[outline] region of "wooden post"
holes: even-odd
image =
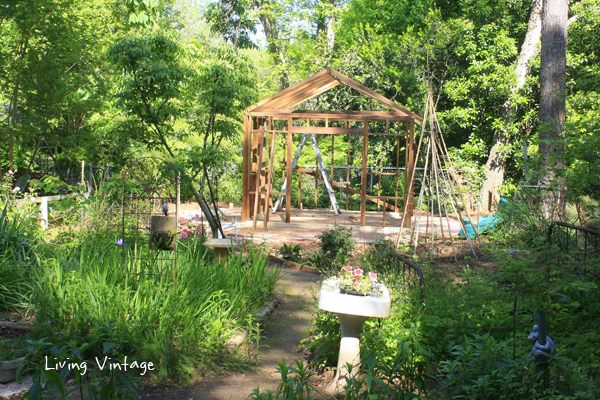
[[[348,135],[348,141],[347,162],[347,170],[346,191],[346,210],[350,209],[349,208],[350,196],[349,188],[350,182],[350,153],[351,139],[351,135]],[[345,128],[348,128],[348,120],[346,120],[345,123]]]
[[[259,140],[257,170],[254,201],[253,224],[253,228],[256,229],[257,221],[257,215],[259,211],[259,207],[261,203],[262,189],[262,177],[266,140],[266,133],[263,125],[263,128],[261,132],[259,132],[260,136]]]
[[[335,143],[334,138],[335,140],[335,135],[331,135],[332,140],[331,153],[331,162],[330,171],[331,169],[330,177],[330,181],[333,182],[334,178],[334,149]],[[331,205],[330,208],[331,210],[333,207],[333,205]]]
[[[266,179],[266,193],[264,211],[265,209],[264,222],[264,230],[267,231],[267,226],[269,221],[270,211],[270,203],[272,199],[272,181],[274,166],[274,154],[276,135],[273,131],[273,127],[272,118],[270,118],[269,125],[271,131],[269,134],[269,144],[270,148],[269,155],[269,161]]]
[[[314,201],[315,209],[319,208],[318,207],[318,190],[319,170],[319,165],[318,160],[316,154],[315,165],[315,184]],[[319,140],[319,136],[318,134],[316,136],[317,146],[318,148]],[[317,124],[319,124],[318,121]]]
[[[395,198],[396,196],[395,203],[395,212],[399,212],[398,203],[398,198],[397,200],[398,195],[399,177],[399,163],[400,155],[399,157],[400,145],[400,140],[399,129],[400,123],[401,122],[397,121],[397,131],[398,135],[397,140],[397,147],[396,168],[396,177]],[[405,196],[404,201],[406,201],[406,197]],[[406,185],[406,180],[405,182],[405,187]]]
[[[252,188],[256,186],[256,181],[257,177],[256,173],[258,164],[258,134],[257,130],[259,125],[259,118],[253,116],[252,120],[251,143],[250,165],[249,173],[250,171],[249,188]],[[249,212],[248,219],[253,218],[254,204],[255,196],[249,196],[249,206],[248,208]]]
[[[366,226],[366,206],[367,184],[367,168],[368,146],[368,135],[369,121],[365,120],[363,123],[363,140],[362,163],[361,193],[361,227]]]
[[[378,173],[378,201],[381,194],[381,173]],[[379,202],[377,202],[377,211],[379,211],[379,206],[380,206]],[[384,211],[386,207],[384,205]]]
[[[242,222],[248,221],[249,193],[249,187],[251,159],[250,152],[250,117],[245,115],[244,120],[244,127],[243,150],[243,176],[242,211]]]
[[[408,170],[409,182],[407,186],[405,182],[405,187],[408,187],[408,192],[406,197],[405,195],[405,200],[408,205],[406,218],[403,218],[406,222],[405,226],[411,228],[411,220],[413,215],[414,205],[414,186],[413,171],[415,168],[416,158],[415,160],[414,135],[414,120],[411,120],[408,127],[409,131],[409,144],[408,149],[409,154],[408,159]]]
[[[301,181],[302,173],[298,173],[298,178],[299,183],[298,192],[298,203],[297,208],[300,209],[301,209]]]
[[[387,204],[384,203],[383,210],[383,214],[382,227],[385,228],[386,224],[386,212]]]
[[[291,197],[292,175],[292,118],[289,117],[287,127],[287,171],[286,175],[288,178],[288,184],[286,188],[286,223],[290,223],[291,219]]]

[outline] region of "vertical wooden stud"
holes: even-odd
[[[362,163],[361,193],[361,227],[364,227],[366,224],[366,206],[367,184],[367,168],[368,146],[368,135],[369,121],[365,120],[363,123],[363,140]]]
[[[379,197],[381,197],[381,173],[378,173],[378,201],[379,199],[380,201]],[[377,203],[377,211],[379,211],[379,207],[380,205],[379,200]],[[387,204],[386,202],[384,206],[383,205],[384,213]]]
[[[286,223],[290,223],[291,219],[291,197],[292,175],[292,118],[289,117],[287,127],[287,171],[286,175],[290,179],[286,188]]]
[[[395,198],[395,209],[394,207],[395,212],[399,212],[398,203],[398,197],[399,175],[399,164],[400,154],[399,156],[400,148],[400,141],[399,130],[400,122],[398,121],[396,122],[397,126],[397,133],[398,135],[397,140],[397,144],[396,171],[395,193],[396,200]],[[406,197],[404,200],[406,201]]]
[[[242,222],[248,221],[249,194],[249,184],[250,176],[249,171],[251,163],[250,150],[250,116],[245,116],[243,125],[244,129],[243,148],[243,163],[242,167],[243,171],[243,184],[242,207]]]
[[[351,139],[351,135],[348,135],[348,141],[347,162],[347,170],[346,191],[346,210],[350,209],[349,208],[350,196],[349,190],[350,180],[350,153]],[[348,128],[348,120],[346,120],[345,123],[345,128]]]
[[[270,118],[269,124],[270,128],[269,139],[269,144],[270,148],[268,169],[266,179],[267,179],[266,186],[265,207],[264,226],[264,230],[267,231],[267,226],[269,221],[270,211],[270,203],[272,199],[272,181],[274,166],[274,154],[276,135],[273,131],[272,126],[272,118]]]
[[[407,215],[405,219],[406,223],[405,227],[411,227],[411,220],[413,215],[414,205],[414,175],[413,171],[415,167],[415,163],[414,132],[414,120],[409,121],[409,148],[408,146],[409,154],[408,171],[409,175],[408,192],[408,196],[406,197],[406,201],[408,205],[407,210]]]
[[[315,211],[318,207],[318,190],[319,170],[319,165],[317,157],[315,160],[315,184],[314,201]],[[319,141],[320,135],[316,134],[317,147],[319,147]],[[317,122],[318,126],[319,122]]]
[[[331,166],[330,171],[331,169],[330,176],[330,181],[333,182],[334,176],[334,158],[335,140],[335,135],[331,135],[332,140],[331,151]],[[331,185],[333,190],[333,187],[334,189],[333,183]],[[330,208],[331,210],[333,206],[331,204]]]
[[[301,183],[302,173],[298,173],[298,181],[299,185],[298,188],[298,203],[297,208],[300,209],[301,209]]]
[[[256,229],[258,212],[260,211],[259,207],[261,203],[262,189],[262,180],[264,159],[265,157],[266,133],[263,125],[263,129],[259,133],[258,154],[257,171],[256,176],[257,180],[256,181],[254,201],[253,220],[253,228]]]

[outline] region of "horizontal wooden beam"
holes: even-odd
[[[287,119],[291,117],[294,120],[300,120],[309,118],[312,120],[323,120],[328,119],[331,121],[341,120],[360,121],[370,120],[368,121],[379,121],[384,122],[388,120],[392,122],[396,121],[401,122],[408,122],[414,120],[413,116],[408,116],[400,112],[388,111],[340,111],[296,110],[268,109],[256,109],[247,113],[247,115],[257,117],[272,117],[276,119]]]
[[[328,127],[318,127],[292,126],[292,133],[320,134],[338,134],[353,135],[362,134],[363,128],[350,128]]]

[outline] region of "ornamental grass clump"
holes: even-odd
[[[234,368],[251,362],[251,357],[244,359],[228,347],[227,340],[239,329],[252,329],[253,313],[266,303],[280,277],[279,270],[267,269],[267,258],[261,253],[251,253],[246,257],[230,257],[224,262],[214,262],[195,246],[183,246],[177,257],[177,278],[175,282],[170,271],[165,271],[159,260],[141,263],[130,255],[123,264],[122,251],[134,252],[134,246],[119,246],[112,242],[87,244],[66,253],[59,253],[36,272],[33,302],[37,313],[38,328],[34,333],[38,337],[56,336],[54,332],[61,332],[64,341],[92,336],[95,327],[111,324],[131,341],[130,356],[156,365],[158,378],[162,381],[180,379],[197,371],[218,370],[225,363]]]

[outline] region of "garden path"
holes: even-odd
[[[276,370],[278,362],[284,359],[288,365],[295,359],[306,359],[305,355],[298,352],[298,347],[303,337],[303,332],[310,327],[314,308],[312,293],[319,289],[317,284],[321,279],[319,275],[314,274],[283,267],[284,276],[279,282],[276,291],[283,292],[285,296],[283,300],[270,318],[263,335],[265,336],[260,342],[262,355],[258,361],[258,367],[255,372],[244,373],[238,373],[226,376],[208,377],[188,388],[173,388],[157,389],[147,388],[139,393],[142,399],[242,400],[246,398],[259,386],[261,391],[268,390],[275,390],[279,383],[279,374]]]

